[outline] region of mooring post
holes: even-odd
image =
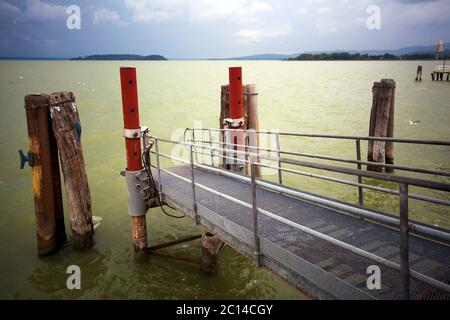
[[[218,268],[218,256],[220,249],[222,245],[222,241],[215,235],[209,232],[202,233],[201,250],[201,254],[200,267],[202,271],[209,273],[214,273]]]
[[[93,238],[94,230],[92,220],[92,204],[89,186],[85,166],[81,142],[81,124],[76,103],[75,98],[72,92],[61,92],[49,95],[50,112],[52,123],[53,131],[57,144],[61,161],[61,165],[65,182],[65,188],[68,204],[73,246],[77,249],[86,249],[93,246]]]
[[[417,69],[415,81],[417,82],[418,81],[422,81],[421,77],[422,75],[422,67],[420,64]]]
[[[389,116],[388,120],[387,133],[386,135],[389,139],[394,137],[395,117],[395,97],[396,85],[394,81],[390,80],[389,86],[390,96],[391,96],[390,101]],[[394,143],[391,141],[387,141],[385,145],[385,163],[387,164],[394,165]],[[385,171],[391,174],[394,170],[389,167],[385,167]]]
[[[373,89],[373,103],[371,113],[369,132],[369,136],[374,137],[387,137],[393,134],[394,126],[394,112],[393,108],[396,83],[392,80],[386,79],[382,79],[381,82],[375,82]],[[378,140],[370,140],[368,143],[368,162],[384,163],[386,156],[393,164],[393,144],[388,144],[388,155],[386,155],[386,142]],[[367,169],[373,171],[382,171],[383,166],[369,165],[368,164]]]
[[[244,93],[247,109],[247,113],[248,119],[247,124],[247,128],[249,131],[249,149],[251,153],[255,153],[258,155],[256,162],[258,163],[260,162],[259,153],[260,141],[259,129],[258,100],[258,94],[256,89],[256,85],[252,84],[244,86]],[[257,178],[261,178],[261,167],[257,164],[255,173]],[[256,148],[250,148],[254,146]]]
[[[227,128],[224,120],[230,117],[229,102],[229,85],[223,85],[221,88],[221,103],[219,123],[219,127],[221,131],[219,132],[219,136],[220,148],[224,150],[219,154],[223,155],[219,157],[219,166],[224,169],[228,169],[227,166],[227,160],[228,159],[224,158],[227,154],[225,150],[226,148],[226,133],[222,130]]]
[[[242,153],[237,153],[236,151],[245,152],[245,140],[244,125],[245,121],[244,116],[243,90],[242,81],[242,67],[231,67],[229,70],[229,90],[230,112],[230,119],[225,120],[228,124],[228,128],[232,130],[231,144],[234,144],[233,151],[234,149],[233,162],[230,169],[233,171],[243,172],[245,165],[245,155]]]
[[[138,96],[136,70],[135,68],[122,67],[120,70],[124,126],[124,135],[126,148],[127,164],[126,175],[128,191],[128,210],[131,217],[132,231],[132,238],[135,256],[139,260],[147,258],[148,249],[147,239],[146,216],[147,208],[140,197],[139,192],[134,192],[140,174],[143,168],[141,154],[142,154],[141,145],[141,130],[139,120]]]
[[[58,155],[56,143],[51,130],[49,108],[49,96],[44,94],[34,94],[25,97],[25,105],[29,142],[29,151],[26,157],[21,151],[21,168],[23,168],[27,160],[31,168],[35,210],[38,256],[43,257],[53,253],[57,250],[58,246],[66,242],[66,234],[64,224],[64,214],[63,209]]]

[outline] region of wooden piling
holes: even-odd
[[[226,128],[226,126],[224,122],[224,120],[230,117],[229,91],[229,85],[223,85],[221,88],[221,105],[219,123],[219,127],[221,130]],[[222,158],[227,155],[225,151],[223,151],[222,154],[223,157],[219,157],[219,166],[223,168],[224,169],[228,169],[226,158]],[[221,143],[220,147],[224,149],[225,149],[225,135],[224,131],[220,131],[222,132],[219,132],[219,142]]]
[[[65,184],[66,195],[68,204],[73,245],[77,249],[85,249],[93,246],[93,235],[94,231],[92,221],[91,198],[85,166],[81,143],[81,125],[75,98],[72,92],[62,92],[53,94],[49,96],[50,109],[53,131],[58,147]]]
[[[390,105],[387,132],[387,138],[394,138],[395,116],[395,95],[396,83],[392,81],[390,89],[391,93]],[[394,165],[394,143],[387,141],[385,145],[385,163],[388,164]],[[394,170],[391,168],[385,167],[385,171],[391,174]]]
[[[251,146],[252,147],[260,148],[260,137],[259,133],[255,133],[260,130],[259,124],[258,105],[258,94],[256,88],[256,84],[244,85],[244,98],[245,104],[247,111],[246,115],[247,119],[246,124],[246,130],[254,130],[255,132],[248,131],[249,135],[248,137],[248,141],[249,151],[259,154],[259,150],[257,149],[252,150]],[[255,170],[255,174],[257,178],[261,178],[261,167],[258,165],[256,165]],[[257,163],[259,163],[260,159],[258,155],[257,159]],[[246,171],[249,172],[249,170]]]
[[[435,72],[432,72],[431,75],[432,81],[436,80],[435,79]]]
[[[202,236],[201,247],[201,255],[200,266],[201,270],[207,273],[214,273],[218,268],[218,256],[220,249],[222,245],[222,241],[215,235],[206,231]]]
[[[388,134],[393,135],[394,125],[394,110],[395,84],[394,80],[384,79],[379,82],[374,83],[373,90],[373,103],[371,112],[371,116],[369,128],[369,136],[376,137],[388,137]],[[384,163],[386,156],[386,141],[369,141],[368,146],[368,162]],[[388,147],[390,153],[387,155],[388,161],[393,162],[393,147],[390,143]],[[367,169],[371,171],[382,171],[382,167],[368,165]],[[391,107],[392,109],[392,116],[391,113]]]
[[[58,249],[58,246],[66,242],[66,237],[64,223],[58,157],[54,140],[52,136],[49,118],[48,100],[49,96],[44,94],[34,94],[25,97],[25,105],[29,142],[29,150],[33,156],[34,162],[31,169],[36,221],[36,227],[38,254],[39,257],[43,257],[53,253]]]
[[[369,131],[369,135],[370,137],[374,136],[376,115],[378,103],[378,97],[380,89],[380,86],[378,82],[375,82],[372,89],[373,98],[372,101],[372,106],[370,116]],[[370,140],[368,142],[368,152],[367,159],[369,162],[373,162],[373,149],[374,141]],[[371,170],[371,171],[375,168],[371,165],[367,166],[367,170]]]
[[[422,81],[421,77],[422,75],[422,67],[420,64],[417,69],[415,81],[417,82],[418,81]]]

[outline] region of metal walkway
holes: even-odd
[[[357,205],[319,196],[256,178],[253,170],[251,177],[227,171],[214,166],[214,156],[222,157],[227,148],[212,147],[213,141],[177,142],[151,137],[157,147],[153,149],[152,170],[163,201],[188,215],[236,249],[254,259],[258,265],[263,266],[315,297],[325,299],[399,299],[405,296],[405,277],[409,278],[409,299],[450,299],[450,235],[448,231],[416,222],[405,220]],[[449,185],[430,181],[357,170],[358,177],[367,176],[398,182],[401,186],[399,194],[403,213],[408,211],[408,197],[421,199],[420,195],[408,194],[408,185],[415,185],[449,191]],[[161,143],[182,144],[190,151],[189,160],[175,158],[159,151]],[[373,264],[381,268],[381,289],[368,290],[366,282],[369,276],[366,269]],[[289,159],[280,158],[281,151],[279,145],[274,152],[278,154],[276,161],[310,167],[320,166],[326,170],[342,170],[348,172],[349,168],[320,165]],[[196,162],[195,156],[199,149],[207,150],[206,155],[212,155],[212,163],[207,165]],[[166,169],[160,168],[161,157],[171,159],[186,164]],[[265,157],[244,151],[254,169],[256,159]],[[448,200],[425,197],[429,202],[448,206]],[[399,226],[409,224],[409,236],[406,230],[399,232]],[[357,183],[358,191],[371,186]],[[358,167],[365,162],[357,160]],[[240,152],[234,147],[235,154]]]

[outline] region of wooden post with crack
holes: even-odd
[[[77,249],[83,250],[93,246],[93,238],[94,230],[92,220],[92,203],[81,142],[81,125],[75,98],[72,92],[62,92],[49,95],[49,106],[53,132],[58,148],[63,173],[65,182],[65,188],[68,204],[73,246]]]
[[[372,90],[373,92],[373,98],[369,128],[369,136],[371,137],[392,138],[394,131],[394,115],[395,93],[396,85],[394,80],[386,79],[382,79],[381,82],[375,82]],[[379,163],[394,164],[394,148],[393,143],[379,140],[369,140],[368,145],[368,151],[367,160],[370,162]],[[379,172],[383,171],[383,166],[375,165],[368,165],[366,170]],[[386,171],[390,172],[392,168],[387,168]]]

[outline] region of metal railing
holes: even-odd
[[[156,158],[156,167],[152,163],[151,167],[157,170],[160,196],[163,192],[161,180],[161,171],[191,184],[193,201],[192,206],[194,220],[198,224],[196,193],[196,187],[252,210],[253,220],[253,244],[256,266],[261,265],[261,254],[259,246],[258,219],[259,213],[323,240],[400,272],[402,291],[402,298],[408,299],[410,294],[409,285],[410,277],[450,293],[450,285],[413,270],[409,267],[409,230],[449,242],[450,235],[448,231],[423,224],[409,221],[409,198],[435,203],[441,205],[450,206],[450,202],[446,200],[410,194],[409,185],[425,188],[450,192],[450,184],[402,176],[361,170],[361,166],[368,163],[356,159],[357,169],[349,168],[282,158],[280,154],[288,154],[298,156],[306,156],[299,153],[282,151],[278,143],[276,150],[248,146],[253,151],[239,151],[234,147],[245,147],[228,143],[223,149],[224,143],[213,142],[210,137],[206,147],[204,141],[195,141],[195,134],[189,142],[185,136],[185,142],[176,141],[154,137],[149,137],[155,141],[155,151],[150,151]],[[267,210],[258,207],[256,192],[257,187],[281,193],[322,206],[371,219],[399,227],[401,240],[400,247],[400,264],[374,254],[287,219]],[[377,213],[363,208],[362,204],[358,207],[309,194],[283,186],[281,173],[279,177],[279,184],[273,183],[258,179],[255,174],[257,166],[265,166],[281,172],[288,172],[355,186],[360,190],[364,188],[387,193],[399,196],[400,213],[399,217]],[[252,192],[252,203],[248,203],[209,187],[195,181],[195,168],[201,169],[221,174],[250,184]],[[230,158],[224,153],[229,152],[231,147],[236,161],[236,155],[240,154],[246,157],[242,162],[250,165],[250,177],[215,167],[212,159],[212,166],[199,163],[196,154],[204,154],[212,157]],[[412,143],[433,145],[450,146],[450,142],[444,141],[434,141],[362,137],[274,133],[279,135],[302,136],[338,139],[351,139],[356,141],[356,148],[360,158],[360,140],[379,140],[403,143]],[[321,176],[281,167],[281,163],[357,176],[358,183],[327,177]],[[161,168],[160,157],[185,164],[191,166],[191,179],[186,178],[168,170]],[[189,153],[189,161],[160,152],[159,147],[159,142],[185,146]],[[362,184],[362,177],[367,177],[385,181],[395,182],[400,186],[398,191]],[[277,154],[277,157],[264,156],[259,153],[262,149]],[[278,167],[265,165],[261,160],[277,161]],[[398,166],[391,165],[399,170],[414,171],[414,167]],[[346,162],[351,160],[332,157],[326,157],[333,161]],[[423,169],[420,173],[431,174],[437,174],[428,170]],[[445,171],[435,171],[444,176],[448,175]],[[220,131],[215,129],[197,129],[199,130]],[[261,131],[259,133],[269,134],[273,133]],[[198,150],[208,150],[209,154],[204,152]],[[185,133],[189,131],[194,129],[186,129]]]

